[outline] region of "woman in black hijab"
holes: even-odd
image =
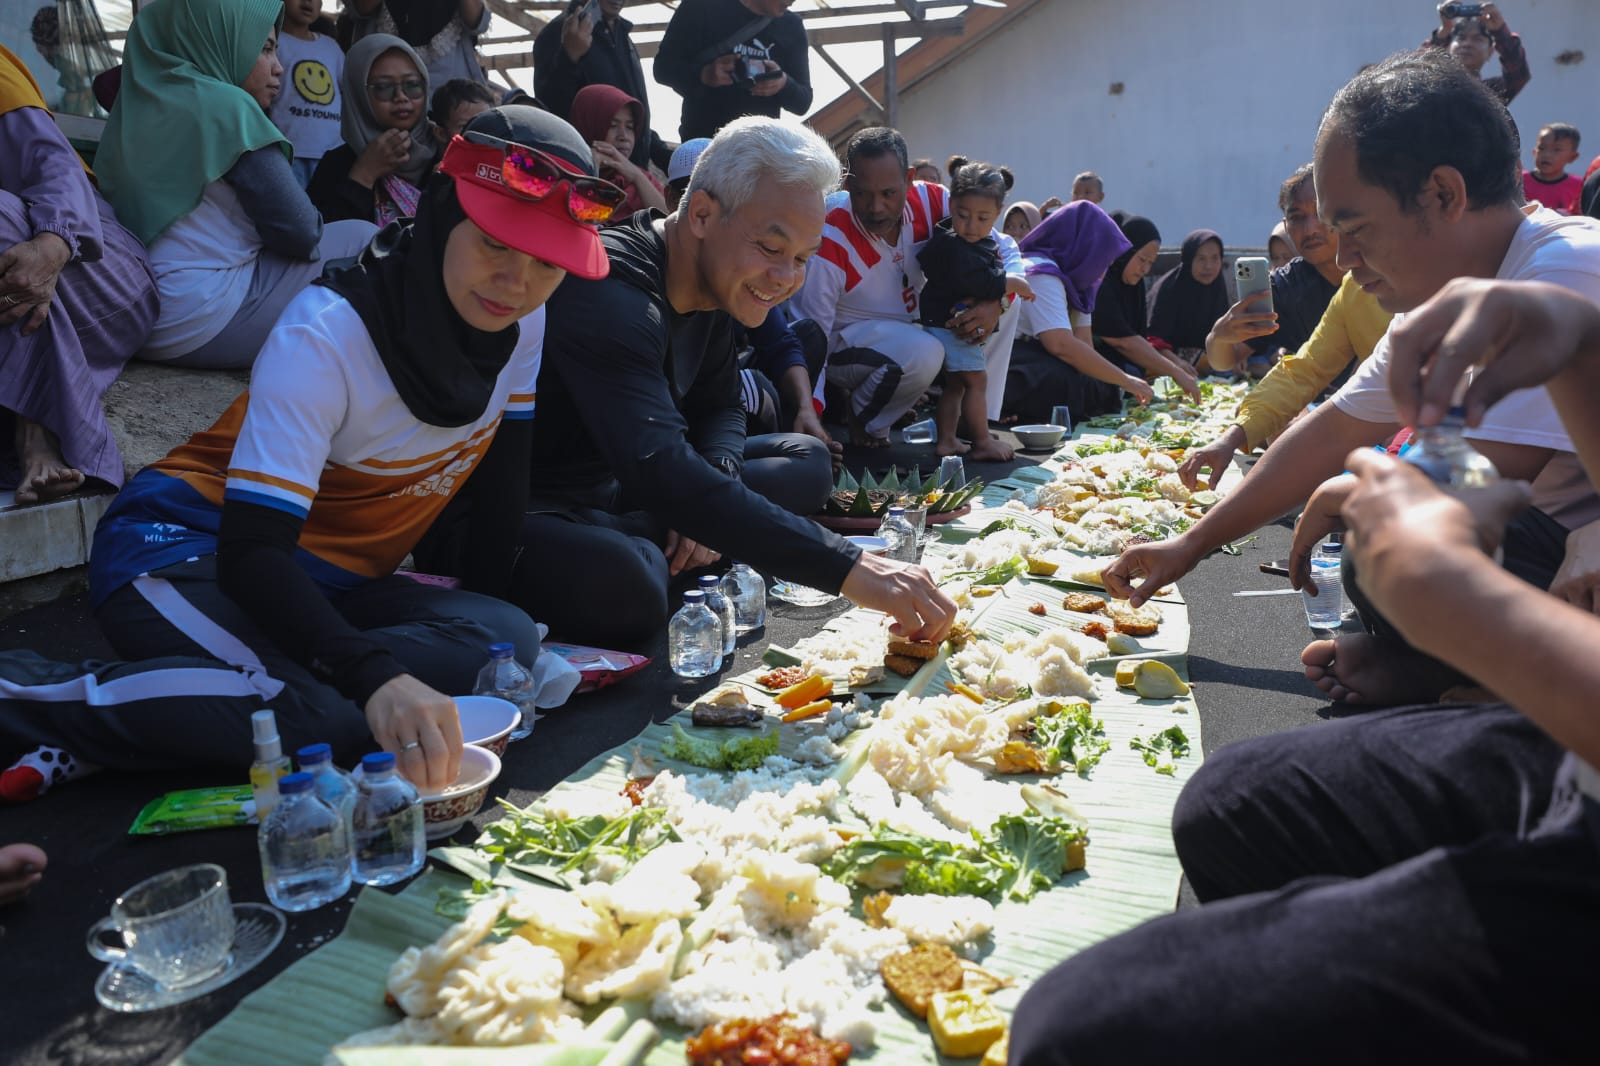
[[[1197,377],[1191,368],[1159,351],[1147,340],[1148,314],[1144,281],[1160,253],[1160,234],[1154,223],[1147,218],[1118,211],[1112,215],[1132,247],[1111,264],[1097,296],[1092,321],[1095,349],[1115,364],[1152,381],[1162,376],[1170,376],[1194,399],[1199,400]]]
[[[524,663],[538,653],[538,632],[525,612],[497,597],[510,584],[527,485],[535,385],[542,351],[544,303],[567,273],[603,277],[608,265],[596,228],[624,198],[621,190],[597,179],[589,147],[569,125],[532,107],[503,107],[480,114],[449,146],[412,219],[391,222],[356,261],[333,270],[289,303],[256,363],[250,387],[214,425],[132,479],[97,527],[91,562],[92,598],[106,636],[125,657],[204,656],[244,672],[255,692],[169,703],[161,713],[125,714],[110,706],[86,716],[61,716],[48,743],[90,763],[144,769],[223,762],[241,770],[252,759],[250,712],[269,700],[286,748],[327,740],[345,758],[381,746],[426,793],[454,781],[463,744],[452,696],[468,693],[493,641],[514,643]],[[453,496],[471,497],[472,560],[459,589],[415,582],[395,571]],[[173,671],[150,668],[139,677],[156,694]],[[228,671],[191,669],[177,672],[207,677]]]
[[[1215,231],[1200,229],[1190,233],[1182,244],[1180,264],[1158,280],[1151,295],[1152,305],[1149,334],[1165,342],[1189,365],[1196,365],[1204,356],[1207,336],[1217,320],[1227,313],[1231,303],[1222,274],[1224,247],[1221,237]]]

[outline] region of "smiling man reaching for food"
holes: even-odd
[[[647,211],[601,232],[612,269],[607,279],[566,285],[550,306],[533,449],[533,493],[522,542],[546,561],[523,576],[509,594],[516,603],[538,605],[555,636],[610,646],[633,644],[659,634],[669,618],[668,581],[728,555],[770,573],[834,592],[895,616],[910,639],[942,640],[956,610],[924,570],[869,555],[797,514],[821,509],[831,487],[830,453],[820,440],[795,433],[745,439],[734,336],[736,325],[754,328],[799,287],[822,238],[824,196],[839,183],[839,164],[824,140],[806,130],[751,116],[726,125],[701,157],[678,212],[664,219]],[[418,563],[447,571],[464,562],[452,550],[453,531],[445,529]]]
[[[1385,309],[1399,314],[1416,308],[1456,276],[1551,281],[1600,302],[1600,223],[1519,206],[1517,134],[1505,109],[1479,80],[1443,55],[1398,55],[1357,76],[1331,102],[1318,135],[1314,161],[1319,211],[1338,238],[1338,264]],[[1402,427],[1388,394],[1388,337],[1334,397],[1289,428],[1235,491],[1180,537],[1129,549],[1103,573],[1108,591],[1139,603],[1192,569],[1207,553],[1254,530],[1301,504],[1322,481],[1340,472],[1351,449],[1384,442]],[[1472,445],[1493,461],[1502,476],[1533,482],[1533,507],[1507,530],[1505,568],[1541,588],[1549,588],[1562,566],[1565,582],[1577,581],[1587,540],[1600,526],[1567,535],[1600,519],[1599,502],[1546,395],[1525,391],[1502,400],[1469,435]],[[1313,642],[1302,656],[1309,677],[1335,699],[1378,704],[1436,698],[1460,676],[1412,653],[1380,619],[1363,617],[1372,632]],[[1329,505],[1312,497],[1295,544],[1300,572],[1326,523],[1315,517]]]

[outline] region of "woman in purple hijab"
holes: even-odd
[[[1005,411],[1014,421],[1046,422],[1054,405],[1069,405],[1075,421],[1119,408],[1123,391],[1145,400],[1153,394],[1149,384],[1102,356],[1093,346],[1090,322],[1100,286],[1110,265],[1133,246],[1112,218],[1091,201],[1075,201],[1058,209],[1028,233],[1019,245],[1036,299],[1024,306],[1006,384]]]

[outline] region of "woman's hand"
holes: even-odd
[[[71,258],[71,248],[58,234],[42,233],[29,240],[17,244],[0,254],[0,327],[22,321],[22,334],[31,334],[42,326],[48,314],[59,274]]]
[[[639,167],[634,164],[613,145],[606,141],[596,141],[591,144],[597,168],[607,167],[618,172],[631,184],[638,186],[640,182],[648,182],[647,178]]]
[[[1150,403],[1154,398],[1154,388],[1148,381],[1133,375],[1125,375],[1121,386],[1123,390],[1133,395],[1139,404]]]
[[[369,727],[382,749],[395,754],[397,769],[426,794],[438,793],[454,783],[459,773],[463,744],[458,712],[454,700],[438,692],[411,675],[401,674],[391,679],[373,693],[366,703],[365,712]]]
[[[1572,531],[1567,537],[1565,557],[1549,590],[1552,594],[1589,613],[1600,615],[1600,521],[1596,521]]]
[[[384,131],[370,142],[351,167],[350,178],[365,187],[371,188],[384,178],[392,174],[408,161],[410,148],[410,132],[405,130],[392,129]]]
[[[1185,363],[1181,358],[1177,358],[1170,354],[1163,353],[1170,366],[1170,375],[1188,397],[1196,402],[1200,402],[1202,398],[1198,382],[1198,376],[1192,367]]]
[[[941,642],[948,634],[957,614],[956,605],[935,583],[923,567],[864,553],[848,573],[841,588],[841,594],[857,605],[884,612],[897,619],[890,630],[910,641]]]

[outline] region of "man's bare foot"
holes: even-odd
[[[1306,677],[1333,700],[1353,704],[1384,706],[1433,702],[1448,688],[1460,682],[1460,675],[1447,666],[1399,642],[1364,634],[1346,634],[1334,638],[1313,641],[1303,650],[1302,659]]]
[[[1014,459],[1014,450],[991,434],[985,432],[979,439],[975,440],[967,457],[980,461],[1005,462]]]
[[[32,844],[18,843],[0,847],[0,906],[16,902],[22,899],[42,877],[48,859],[42,850]]]
[[[936,454],[942,456],[967,455],[973,447],[955,437],[945,438],[941,437],[936,444]]]
[[[882,448],[890,446],[890,440],[886,437],[877,437],[868,432],[860,417],[853,409],[847,405],[847,421],[850,443],[854,446],[868,448]]]
[[[85,482],[85,476],[68,465],[61,454],[57,437],[42,426],[19,416],[16,420],[16,447],[22,475],[15,493],[16,502],[23,504],[32,504],[60,497],[77,490]]]

